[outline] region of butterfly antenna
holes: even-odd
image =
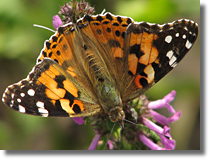
[[[57,32],[47,27],[41,26],[42,25],[33,24],[34,27],[42,28],[53,32],[55,32],[53,33]]]
[[[103,9],[101,13],[103,15],[106,11],[106,9]]]
[[[108,139],[109,140],[112,133],[114,129],[116,123],[115,122],[112,128],[111,133],[110,133],[106,144],[105,145],[103,150],[105,150],[106,147],[108,143]]]
[[[171,139],[171,137],[164,135],[163,134],[156,131],[145,126],[137,124],[133,122],[126,119],[123,120],[127,122],[138,126],[144,128],[151,130],[167,138],[167,139]]]

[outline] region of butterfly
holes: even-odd
[[[108,115],[111,121],[116,122],[122,127],[125,116],[123,109],[123,104],[127,103],[145,92],[162,78],[179,63],[193,45],[198,35],[198,24],[190,20],[182,19],[161,25],[144,22],[135,22],[130,17],[116,16],[108,12],[104,14],[94,15],[86,15],[74,24],[70,22],[60,27],[50,39],[45,41],[44,46],[38,58],[35,66],[26,78],[15,84],[8,86],[3,95],[2,101],[11,108],[22,113],[47,117],[83,117],[95,115],[104,112]]]

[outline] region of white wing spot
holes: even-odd
[[[187,31],[188,31],[188,29],[185,25],[184,29]]]
[[[22,97],[25,97],[25,93],[20,93],[21,98]]]
[[[5,102],[5,97],[4,99],[5,95],[5,93],[2,98],[2,101]]]
[[[5,93],[8,93],[9,89],[8,91],[8,88],[6,88]]]
[[[165,42],[170,43],[172,41],[172,37],[173,36],[169,35],[165,37]]]
[[[172,64],[171,67],[174,67],[172,68],[177,67],[175,66],[179,63],[176,62]]]
[[[17,106],[19,107],[19,112],[24,113],[26,112],[25,106],[24,108],[22,105]]]
[[[44,102],[38,101],[36,104],[37,108],[38,106],[38,112],[42,115],[40,116],[47,117],[48,117],[49,114],[48,109],[47,111],[44,107]]]
[[[34,96],[35,95],[35,91],[33,89],[29,89],[27,92],[29,96]]]
[[[13,99],[15,94],[13,93],[11,93],[11,98]]]
[[[42,108],[38,108],[38,112],[44,117],[48,117],[49,113],[48,110]]]
[[[171,60],[169,60],[169,64],[171,67],[175,67],[176,66],[176,62],[175,62],[178,59],[174,56],[173,52],[174,53],[173,50],[171,50],[167,52],[166,56]],[[175,63],[174,62],[175,62]]]
[[[17,100],[20,104],[21,103],[21,99],[19,98],[17,98]]]
[[[173,55],[173,51],[171,50],[167,52],[166,56],[167,56],[170,60]]]
[[[184,39],[186,39],[186,35],[185,34],[181,37]]]
[[[172,66],[173,66],[173,63],[178,59],[174,56],[173,55],[169,62],[169,65]]]
[[[19,87],[21,88],[21,89],[25,87],[25,85],[23,85]]]
[[[40,101],[39,101],[36,103],[37,107],[42,108],[44,108],[44,103]]]
[[[11,109],[12,108],[14,104],[14,100],[12,100],[10,104]]]
[[[175,36],[178,37],[179,37],[179,33],[176,33]]]
[[[192,45],[192,43],[191,43],[187,40],[185,44],[185,47],[188,49],[190,49]]]

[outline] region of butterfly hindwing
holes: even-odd
[[[3,102],[5,103],[13,109],[23,113],[37,115],[46,117],[50,116],[67,117],[74,117],[89,116],[97,113],[101,111],[100,105],[94,103],[94,102],[90,97],[80,90],[74,85],[77,83],[72,83],[71,79],[74,79],[54,61],[50,59],[46,58],[37,64],[27,78],[15,84],[8,87],[5,92],[3,98]]]

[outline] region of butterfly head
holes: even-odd
[[[122,108],[122,107],[117,106],[117,107],[111,109],[108,114],[111,121],[113,122],[117,122],[120,127],[123,128],[124,126],[124,121],[123,121],[125,117],[125,114]]]

